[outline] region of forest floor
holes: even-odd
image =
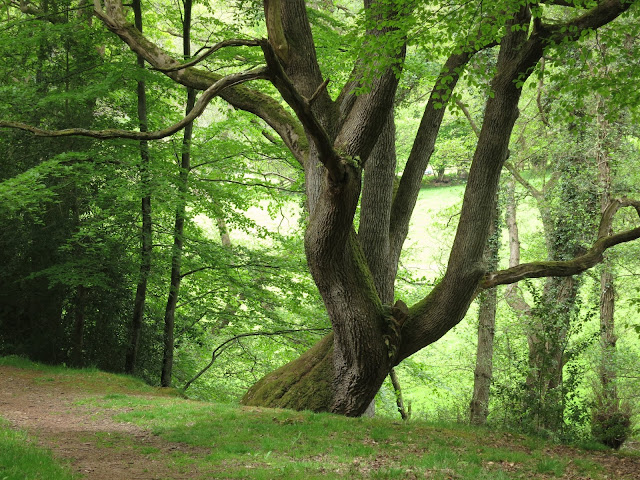
[[[19,369],[14,367],[0,366],[0,416],[9,421],[12,427],[26,431],[40,445],[50,449],[57,458],[70,462],[72,469],[88,479],[95,480],[189,479],[197,477],[197,472],[178,472],[165,460],[170,452],[181,451],[195,455],[203,455],[202,449],[167,441],[131,423],[113,420],[112,415],[97,415],[94,408],[77,404],[81,400],[86,400],[93,396],[104,396],[105,392],[114,391],[113,386],[98,382],[88,387],[87,383],[71,377],[65,380],[55,375],[45,374],[41,371]],[[105,439],[109,437],[117,438],[124,448],[115,449],[105,448]],[[141,446],[151,447],[154,452],[159,451],[161,455],[141,455]]]
[[[206,461],[214,448],[224,442],[218,434],[209,447],[173,440],[156,428],[147,429],[121,419],[124,412],[137,409],[116,403],[132,394],[137,402],[160,398],[168,412],[178,412],[182,401],[169,391],[149,388],[145,391],[126,382],[133,380],[98,372],[87,375],[72,375],[51,371],[0,365],[0,415],[13,428],[22,430],[39,445],[50,450],[57,459],[71,468],[79,477],[91,480],[115,480],[243,478],[423,478],[453,479],[473,478],[453,468],[428,468],[403,464],[401,459],[416,453],[423,456],[428,450],[405,429],[398,438],[374,440],[376,427],[380,433],[381,423],[366,432],[360,446],[353,444],[354,449],[361,448],[350,457],[331,458],[330,447],[339,435],[349,435],[338,422],[335,432],[326,430],[333,420],[322,420],[320,437],[326,438],[327,445],[312,443],[316,454],[299,461],[289,456],[289,461],[309,465],[308,476],[299,470],[274,469],[270,477],[267,460],[273,450],[261,454],[260,460],[246,460],[251,451],[234,456],[231,450],[218,459],[218,465]],[[587,451],[565,446],[527,443],[526,437],[508,434],[479,434],[477,440],[461,431],[464,440],[446,445],[460,460],[471,450],[484,453],[479,461],[480,478],[599,479],[640,479],[640,456],[601,451]],[[281,428],[280,435],[292,435],[287,428],[318,422],[295,412],[285,412],[281,418],[276,410],[239,410],[232,415],[261,415],[258,420]],[[449,437],[453,434],[438,427],[427,427],[416,422],[417,438],[425,442],[437,443],[438,435]],[[198,414],[185,412],[183,421],[195,437],[198,433]],[[553,460],[563,468],[540,468],[541,462]],[[526,455],[539,458],[536,468],[527,466]],[[392,428],[407,428],[400,422],[387,421]],[[290,444],[289,451],[302,436],[302,431]],[[509,458],[509,450],[526,456]],[[109,405],[105,399],[113,399],[118,406]],[[229,425],[226,432],[233,438],[232,430]],[[375,454],[366,456],[364,447]],[[205,414],[212,416],[211,406]],[[222,470],[219,463],[226,463]],[[313,434],[307,431],[310,440]]]

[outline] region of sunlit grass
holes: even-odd
[[[0,357],[0,365],[7,366],[33,371],[35,375],[33,381],[40,384],[52,384],[68,386],[90,392],[99,391],[116,395],[133,391],[149,394],[175,396],[181,395],[179,391],[172,389],[162,389],[150,386],[139,378],[130,375],[106,373],[93,367],[79,369],[69,368],[63,365],[47,365],[31,361],[19,356]]]
[[[196,468],[203,478],[281,479],[360,478],[392,479],[409,478],[488,480],[581,478],[604,479],[608,473],[585,450],[559,448],[541,439],[488,429],[443,422],[436,423],[419,420],[404,422],[387,418],[347,418],[333,415],[201,402],[166,395],[129,377],[91,371],[64,369],[56,370],[31,364],[26,371],[34,381],[55,385],[89,386],[79,404],[99,415],[115,415],[116,420],[134,423],[166,441],[186,446],[167,455],[155,445],[143,445],[126,433],[100,432],[88,433],[87,441],[99,448],[116,452],[121,449],[133,449],[143,456],[150,456],[175,470]],[[32,446],[24,434],[12,431],[0,424],[0,480],[27,479],[70,479],[75,477],[54,462],[48,454]],[[1,364],[20,362],[13,359],[0,359]]]
[[[471,479],[562,478],[569,469],[570,458],[549,453],[549,444],[537,439],[474,427],[413,421],[407,423],[383,418],[347,418],[331,415],[223,405],[166,398],[147,398],[109,395],[98,400],[96,406],[127,410],[117,415],[119,420],[136,423],[169,441],[210,449],[208,455],[195,460],[200,470],[217,473],[225,478],[305,479],[324,478],[448,478]],[[594,478],[599,478],[593,462],[572,463],[573,469]]]

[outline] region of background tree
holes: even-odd
[[[131,327],[131,335],[126,357],[124,371],[130,374],[134,373],[137,361],[140,341],[140,337],[143,325],[148,281],[151,268],[152,252],[152,227],[151,204],[151,194],[149,146],[147,140],[141,140],[140,145],[140,182],[142,191],[141,200],[141,207],[142,225],[140,237],[140,272],[135,294]],[[146,82],[140,78],[137,82],[137,100],[139,127],[141,132],[148,132]],[[135,0],[133,4],[134,16],[134,23],[139,31],[143,32],[142,19],[142,9],[140,0]],[[136,59],[138,68],[144,69],[144,59],[138,55]]]

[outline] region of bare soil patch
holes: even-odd
[[[175,480],[199,478],[202,474],[195,465],[178,461],[185,454],[192,458],[206,455],[207,451],[182,444],[168,442],[132,424],[115,421],[110,415],[97,415],[88,408],[74,404],[79,400],[101,396],[105,394],[88,394],[70,381],[60,382],[39,371],[26,370],[0,365],[0,416],[8,420],[13,427],[24,430],[41,445],[48,448],[59,458],[70,463],[73,469],[89,480],[152,480],[168,479]]]

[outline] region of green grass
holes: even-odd
[[[0,419],[0,480],[71,480],[78,477],[72,474],[70,470],[53,459],[49,451],[38,447],[32,444],[24,433],[9,429],[5,421]]]
[[[61,386],[70,385],[91,392],[99,391],[106,392],[115,396],[134,390],[146,394],[159,394],[173,396],[181,395],[180,391],[173,389],[161,389],[150,386],[140,379],[130,375],[106,373],[94,367],[79,369],[69,368],[63,365],[47,365],[31,361],[19,356],[13,356],[0,357],[0,365],[13,367],[32,371],[41,375],[34,377],[34,382],[41,384],[54,383]]]
[[[135,438],[125,433],[94,432],[86,439],[101,449],[117,452],[122,449],[134,449],[142,456],[149,456],[173,469],[200,472],[202,478],[283,479],[372,478],[379,479],[410,478],[488,480],[584,478],[595,480],[610,478],[612,474],[598,464],[604,453],[562,447],[534,438],[465,425],[420,421],[403,422],[386,418],[347,418],[333,415],[208,403],[166,396],[129,378],[99,372],[65,369],[58,372],[31,365],[33,381],[50,383],[58,388],[65,384],[77,389],[79,385],[90,385],[85,398],[78,402],[98,415],[115,415],[116,419],[138,425],[167,441],[183,445],[168,455],[155,446],[139,445]],[[54,462],[48,453],[33,446],[25,435],[0,425],[0,480],[19,479],[74,479],[67,470]]]
[[[223,478],[306,479],[343,477],[352,478],[437,478],[476,479],[563,478],[569,467],[571,458],[549,454],[549,444],[539,440],[527,442],[528,438],[468,426],[433,424],[417,421],[407,423],[381,418],[350,419],[332,415],[219,405],[178,399],[105,396],[93,403],[107,408],[128,410],[116,416],[120,420],[135,423],[170,441],[210,449],[208,454],[196,460],[199,470],[209,472],[213,477],[224,474]],[[572,472],[578,471],[594,479],[601,478],[593,461],[572,462]]]

